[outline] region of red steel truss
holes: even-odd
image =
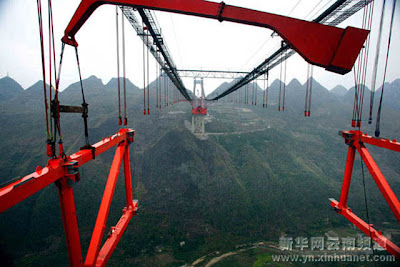
[[[192,109],[192,114],[197,115],[207,115],[207,108],[204,108],[200,106],[197,107]]]
[[[372,224],[370,225],[354,214],[347,204],[355,156],[357,150],[378,187],[399,223],[400,225],[400,203],[387,181],[364,144],[368,144],[395,151],[400,152],[400,143],[395,140],[391,140],[373,137],[356,130],[340,132],[344,138],[347,145],[349,145],[345,170],[343,183],[339,202],[334,199],[330,199],[331,205],[337,212],[345,217],[362,231],[399,260],[400,258],[400,248],[384,236],[383,236],[381,232],[373,228]]]
[[[100,0],[82,0],[80,4],[66,29],[62,41],[70,45],[77,46],[75,35],[91,15],[100,5],[109,4],[164,11],[201,17],[244,24],[248,25],[268,28],[273,30],[281,36],[287,44],[303,57],[309,63],[323,67],[330,71],[342,74],[349,72],[352,68],[357,57],[370,31],[351,27],[344,29],[321,24],[245,8],[227,5],[224,2],[218,3],[201,0],[192,0],[188,1],[176,0]]]
[[[9,184],[0,189],[0,213],[8,209],[52,183],[56,183],[58,189],[64,229],[70,263],[71,266],[104,266],[110,257],[126,228],[130,220],[137,210],[138,205],[137,200],[133,200],[129,145],[133,141],[134,135],[134,130],[130,129],[121,129],[116,134],[106,138],[99,142],[93,145],[93,149],[84,149],[67,157],[61,157],[50,159],[44,168],[38,166],[35,172]],[[79,167],[115,146],[117,147],[111,167],[92,236],[85,262],[83,260],[73,193],[73,185],[80,180]],[[111,228],[111,233],[101,248],[101,243],[103,238],[112,199],[116,183],[122,162],[124,166],[124,171],[126,198],[126,206],[123,210],[123,214],[117,224]]]

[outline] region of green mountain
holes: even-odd
[[[400,90],[399,92],[400,84],[400,79],[397,79],[391,83],[385,83],[384,90],[384,94],[383,103],[387,105],[396,110],[400,110]],[[380,98],[382,90],[382,86],[375,92],[375,96],[374,100],[378,102]]]
[[[0,79],[0,102],[6,101],[12,98],[13,98],[24,90],[21,85],[19,85],[16,81],[11,78],[7,76],[5,77]]]
[[[270,86],[268,108],[243,105],[232,103],[230,96],[209,106],[206,127],[208,140],[199,140],[184,127],[191,119],[191,105],[187,103],[172,104],[160,110],[155,107],[155,83],[151,83],[150,116],[143,116],[143,91],[127,81],[127,108],[129,127],[135,129],[135,141],[131,146],[135,198],[139,199],[139,214],[133,218],[110,260],[110,265],[171,266],[188,264],[205,255],[212,255],[215,251],[226,252],[234,250],[238,245],[264,241],[276,244],[281,236],[320,236],[332,230],[346,235],[357,233],[344,218],[331,210],[328,198],[339,198],[347,147],[337,131],[349,129],[353,104],[334,94],[314,80],[311,117],[303,117],[305,86],[294,80],[286,86],[286,112],[277,112],[280,81],[276,80]],[[10,264],[51,266],[68,264],[56,186],[50,186],[0,215],[0,257]],[[3,148],[0,152],[1,183],[15,177],[30,174],[38,164],[45,165],[45,127],[42,94],[38,83],[18,96],[0,104],[0,138]],[[85,256],[90,239],[113,155],[111,150],[81,169],[81,179],[74,189],[82,246]],[[89,121],[90,141],[94,142],[117,131],[118,107],[115,78],[105,84],[99,79],[93,76],[84,80],[85,96],[89,106]],[[377,229],[392,232],[399,226],[370,176],[365,174],[370,217]],[[83,143],[83,125],[81,116],[74,114],[62,115],[62,128],[67,154],[74,153]],[[400,163],[394,152],[371,148],[371,152],[395,191],[400,188]],[[357,158],[349,203],[355,212],[365,219],[365,209],[360,164]],[[398,110],[384,105],[381,134],[394,139],[400,130],[400,125],[395,123],[399,115]],[[113,226],[120,217],[124,202],[124,186],[121,178],[117,185],[107,225]],[[74,83],[60,93],[61,104],[81,105],[82,101],[79,83]],[[258,101],[262,101],[262,89],[257,87]],[[372,127],[365,126],[365,131],[372,133]]]
[[[335,87],[331,89],[331,92],[337,95],[338,96],[343,96],[347,93],[347,89],[344,86],[339,85],[335,86]]]

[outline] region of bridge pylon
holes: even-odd
[[[200,137],[205,137],[205,117],[207,114],[207,110],[205,98],[204,86],[203,82],[203,78],[194,78],[193,98],[192,103],[192,133],[197,136]],[[196,85],[200,85],[200,88],[196,90]]]

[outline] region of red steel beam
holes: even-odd
[[[47,163],[46,167],[42,168],[38,165],[36,171],[1,188],[0,189],[0,213],[15,205],[30,196],[51,184],[65,176],[66,172],[65,164],[73,160],[78,161],[78,167],[93,159],[92,149],[85,149],[73,154],[65,159],[58,158],[54,159],[50,159]],[[110,136],[95,144],[93,146],[95,150],[95,155],[98,156],[119,143],[130,138],[128,134],[133,136],[134,132],[132,129],[122,129],[114,135]]]
[[[400,144],[395,140],[391,140],[380,138],[375,138],[365,133],[355,130],[347,131],[341,132],[342,137],[344,137],[346,143],[349,144],[349,149],[357,149],[368,169],[374,180],[391,209],[400,225],[400,203],[398,199],[393,191],[382,173],[364,144],[366,143],[387,149],[400,152]],[[351,172],[350,174],[350,178],[348,177],[347,172],[348,166],[353,165],[354,159],[354,155],[352,162],[348,157],[346,164],[346,169],[344,177],[344,181],[342,191],[350,185],[349,183],[347,184],[348,179],[351,179]],[[342,193],[340,204],[347,205],[347,197],[342,202]]]
[[[356,150],[354,146],[349,146],[348,151],[344,176],[344,179],[342,189],[340,196],[340,203],[339,201],[340,208],[345,208],[347,207],[347,203],[350,186],[352,175],[354,163],[355,156],[355,152]]]
[[[397,219],[400,225],[400,203],[384,176],[375,162],[367,149],[363,144],[355,143],[355,145],[358,151],[366,165],[370,173],[381,192],[392,211]]]
[[[105,266],[110,257],[118,243],[128,224],[132,217],[137,210],[138,202],[133,200],[132,185],[132,180],[130,162],[130,155],[129,146],[127,145],[125,151],[123,155],[123,160],[125,181],[126,201],[126,206],[123,210],[123,214],[115,227],[111,227],[111,232],[103,246],[97,254],[95,266]],[[117,150],[116,156],[120,157]]]
[[[373,228],[372,225],[369,225],[364,221],[353,213],[350,208],[339,208],[340,204],[335,200],[331,198],[331,206],[336,209],[338,213],[342,215],[346,218],[368,236],[369,236],[383,248],[393,255],[394,255],[397,260],[400,260],[400,248],[384,236],[383,236],[381,232]]]
[[[114,146],[118,145],[103,198],[92,239],[99,240],[97,247],[96,257],[99,249],[100,243],[104,233],[105,225],[121,163],[124,159],[124,167],[127,205],[124,209],[124,213],[117,225],[113,229],[114,232],[106,243],[101,251],[100,258],[96,258],[90,264],[92,266],[97,262],[104,265],[111,255],[131,218],[135,213],[137,209],[137,201],[133,201],[130,162],[129,143],[133,142],[134,132],[132,129],[120,129],[116,134],[106,138],[99,142],[93,145],[94,150],[90,149],[82,150],[68,157],[51,159],[48,162],[45,168],[38,166],[35,172],[9,184],[0,189],[0,212],[4,211],[52,183],[56,182],[58,189],[62,216],[68,253],[71,266],[82,266],[83,262],[81,246],[72,185],[80,179],[78,168],[89,161],[94,158],[93,153],[96,157]]]
[[[127,226],[130,220],[135,213],[137,209],[137,200],[127,207],[130,208],[124,208],[122,216],[115,227],[111,227],[111,233],[107,239],[105,243],[101,249],[97,258],[96,266],[105,266],[110,257],[119,241]]]
[[[352,130],[350,131],[345,131],[341,132],[341,135],[345,138],[347,143],[348,142],[354,140],[360,141],[363,143],[370,144],[379,147],[391,150],[398,152],[400,152],[400,143],[395,140],[396,139],[391,140],[382,138],[376,138],[369,135],[365,133],[360,132],[356,130]]]
[[[71,266],[82,266],[83,264],[82,252],[80,240],[78,224],[77,220],[73,190],[72,186],[68,185],[67,180],[63,178],[57,185],[58,189],[63,223],[67,247],[68,254]]]
[[[355,152],[357,150],[361,156],[375,182],[380,190],[386,201],[400,224],[400,203],[387,181],[364,144],[365,143],[396,151],[400,148],[400,144],[395,140],[391,140],[371,137],[359,131],[353,130],[341,132],[342,137],[344,137],[345,141],[349,146],[343,183],[339,202],[333,199],[330,199],[331,206],[340,214],[341,214],[362,231],[390,253],[395,256],[397,260],[400,260],[400,248],[383,236],[381,232],[376,230],[370,225],[358,217],[352,212],[347,203],[353,168],[354,164]]]
[[[129,147],[127,147],[127,148],[124,155],[124,173],[125,183],[126,203],[126,207],[128,207],[128,208],[132,205],[133,201],[132,182],[131,168],[130,159],[130,154]]]
[[[51,159],[43,169],[38,167],[36,172],[30,174],[14,182],[7,185],[0,189],[0,212],[3,212],[37,192],[65,176],[65,170],[63,167],[63,161],[60,159]]]
[[[85,261],[85,266],[93,266],[95,263],[99,252],[105,229],[106,229],[107,225],[106,225],[111,203],[115,188],[116,183],[119,173],[120,168],[127,146],[127,142],[123,142],[118,145],[112,164],[109,174],[105,189],[99,210],[95,225],[89,247]]]
[[[107,4],[129,6],[189,15],[212,19],[216,19],[220,21],[227,21],[254,26],[269,28],[279,34],[285,41],[292,48],[311,64],[323,67],[330,71],[342,74],[349,72],[352,68],[360,50],[370,31],[351,27],[344,29],[269,13],[245,8],[227,5],[224,2],[218,3],[201,0],[181,1],[183,0],[109,0],[82,0],[65,31],[63,42],[74,46],[78,45],[75,39],[75,35],[91,15],[100,5]]]

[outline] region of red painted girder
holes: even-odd
[[[105,266],[105,265],[111,256],[120,239],[131,219],[137,210],[138,206],[137,200],[133,200],[132,185],[132,179],[130,163],[130,154],[129,147],[130,146],[126,145],[126,149],[123,155],[124,172],[125,180],[126,206],[123,210],[123,214],[116,226],[111,227],[111,232],[106,241],[98,253],[95,264],[97,266]],[[116,157],[120,156],[118,151],[116,151]],[[103,210],[107,207],[101,206],[100,210]],[[104,223],[107,222],[105,218]],[[108,196],[112,198],[112,195]],[[115,179],[116,182],[116,176]],[[115,188],[115,182],[114,185]]]
[[[51,184],[61,178],[65,176],[65,170],[63,167],[63,160],[59,159],[52,159],[48,161],[47,166],[40,170],[32,173],[12,183],[7,185],[0,189],[0,212],[3,212],[13,206],[30,196]]]
[[[368,169],[375,182],[380,190],[386,201],[397,219],[400,225],[400,203],[384,176],[370,154],[366,147],[362,144],[355,142],[354,144],[362,158]]]
[[[269,13],[245,8],[227,5],[223,3],[218,3],[201,0],[151,0],[82,0],[65,31],[63,42],[74,46],[78,46],[74,36],[98,6],[105,4],[122,5],[196,16],[200,17],[227,21],[249,25],[268,28],[279,34],[285,41],[292,48],[311,64],[320,66],[337,73],[344,74],[351,70],[362,46],[370,31],[351,27],[344,29]]]
[[[400,152],[400,143],[396,140],[392,140],[381,138],[376,138],[369,135],[365,133],[357,131],[358,130],[353,130],[349,131],[343,131],[341,135],[345,138],[347,143],[351,141],[360,141],[364,143],[373,145],[379,147],[391,150],[398,152]]]
[[[114,193],[116,182],[119,175],[120,167],[124,158],[124,154],[128,146],[127,142],[123,142],[118,145],[111,167],[103,196],[99,210],[92,236],[87,254],[84,265],[87,266],[93,266],[96,262],[97,257],[99,252],[105,229],[113,195]]]
[[[356,149],[354,146],[349,146],[348,151],[344,176],[342,188],[340,196],[339,208],[345,208],[347,207],[347,203],[348,197],[351,181],[354,164],[355,155]]]
[[[338,213],[342,215],[346,218],[368,236],[369,236],[382,247],[390,253],[395,256],[396,260],[400,260],[400,248],[384,236],[383,236],[381,232],[373,228],[372,225],[370,226],[364,221],[353,213],[350,208],[346,207],[347,208],[339,208],[340,204],[335,200],[331,198],[331,205]]]
[[[58,158],[49,160],[46,167],[42,168],[38,167],[36,172],[34,172],[24,177],[1,188],[0,189],[0,213],[15,205],[30,196],[65,176],[66,170],[64,164],[72,160],[76,160],[79,164],[78,167],[93,159],[91,150],[85,149],[73,154],[65,159]],[[97,156],[103,153],[112,147],[125,140],[129,140],[133,138],[134,130],[130,129],[122,129],[116,134],[106,138],[99,142],[93,145],[95,148],[95,155]]]
[[[96,157],[101,154],[125,140],[133,141],[134,134],[134,130],[132,129],[120,129],[117,133],[111,136],[105,138],[104,137],[102,141],[95,143],[97,144],[92,145],[95,149],[95,155]],[[86,163],[91,160],[93,159],[92,156],[92,152],[93,151],[85,149],[87,150],[82,150],[76,153],[71,155],[69,158],[71,160],[75,160],[79,162],[79,166]]]
[[[72,186],[67,184],[67,179],[63,178],[57,184],[59,195],[60,204],[65,235],[68,253],[68,255],[70,262],[70,266],[83,266],[83,261],[82,252],[77,219],[75,205],[75,203]]]
[[[105,242],[98,255],[96,262],[96,266],[105,266],[110,257],[124,232],[130,220],[135,213],[138,205],[136,200],[127,207],[129,208],[124,208],[122,216],[115,227],[111,227],[111,232],[109,236]]]
[[[124,155],[124,172],[125,184],[126,202],[126,206],[129,207],[133,201],[132,179],[131,165],[130,162],[131,162],[130,157],[130,151],[128,146],[127,148]]]
[[[365,134],[360,131],[353,130],[341,132],[342,135],[349,146],[343,183],[339,202],[333,199],[330,199],[331,205],[338,213],[343,215],[352,223],[369,236],[390,253],[395,256],[397,260],[400,260],[400,248],[393,243],[372,227],[355,215],[348,206],[347,202],[351,180],[352,173],[354,164],[355,152],[357,150],[361,156],[369,171],[374,180],[399,223],[400,223],[400,203],[390,186],[364,144],[365,143],[392,150],[398,151],[399,145],[396,140],[390,140],[378,138],[374,138]]]

